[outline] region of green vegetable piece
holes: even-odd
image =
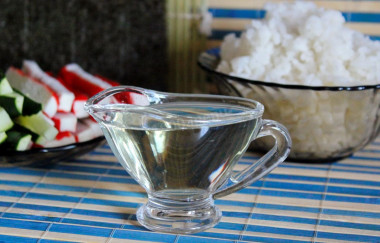
[[[31,99],[30,98],[19,91],[15,89],[13,90],[24,97],[24,101],[22,111],[23,111],[22,115],[24,116],[28,116],[36,114],[41,111],[42,111],[42,104],[35,101]]]
[[[37,144],[42,145],[46,144],[47,140],[46,138],[24,127],[18,124],[14,124],[13,129],[18,131],[21,132],[29,134],[32,136],[32,141]]]
[[[0,145],[5,142],[5,141],[7,137],[6,133],[4,132],[0,132]]]
[[[23,151],[29,148],[29,146],[31,142],[32,136],[29,134],[20,132],[12,129],[6,132],[7,136],[7,137],[4,144],[6,146],[9,148],[19,151]]]
[[[13,118],[22,114],[23,104],[24,100],[24,96],[21,95],[17,93],[13,92],[8,94],[0,95],[0,106],[1,106],[6,110],[9,115],[9,116]]]
[[[42,112],[37,113],[37,114],[29,116],[20,116],[14,119],[15,122],[20,125],[43,137],[49,141],[54,139],[58,133],[58,131],[54,126],[54,124],[51,124],[47,119],[42,113]]]
[[[11,86],[5,76],[4,78],[0,80],[0,94],[8,94],[13,92],[13,90]]]
[[[12,128],[14,123],[13,122],[9,115],[4,108],[0,106],[0,132],[4,132]]]

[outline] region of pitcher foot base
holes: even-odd
[[[188,234],[200,232],[212,227],[216,225],[220,220],[222,215],[220,210],[213,205],[208,206],[210,207],[195,209],[166,209],[149,207],[149,203],[140,207],[137,212],[137,219],[140,224],[149,229],[153,231],[164,232],[169,233]]]

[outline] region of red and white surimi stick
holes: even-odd
[[[103,135],[103,133],[99,124],[91,118],[85,118],[87,119],[82,119],[81,121],[92,129],[93,132],[95,137],[98,137]]]
[[[36,62],[28,60],[24,60],[22,70],[28,75],[39,80],[47,85],[55,92],[58,97],[58,111],[67,112],[71,111],[72,104],[74,100],[74,94],[70,91],[56,79],[52,77],[43,71]]]
[[[115,99],[118,102],[116,103],[132,104],[140,106],[148,106],[150,103],[148,97],[143,94],[138,93],[129,91],[124,91],[126,92],[121,92],[114,95]]]
[[[75,96],[75,98],[72,109],[72,113],[78,118],[84,118],[89,117],[89,113],[84,110],[84,106],[88,98],[86,95],[82,94],[79,94]]]
[[[120,95],[116,95],[116,98],[123,103],[132,104],[143,106],[148,106],[150,103],[148,99],[145,95],[137,93],[131,92],[124,92],[119,94],[122,94]],[[100,75],[94,75],[97,77],[108,83],[112,86],[116,86],[120,85],[119,83],[104,77]]]
[[[58,98],[49,86],[45,84],[40,81],[28,76],[19,69],[10,66],[6,73],[6,77],[10,83],[12,87],[18,90],[33,100],[42,104],[43,111],[47,116],[52,117],[56,114],[58,107]]]
[[[72,105],[71,112],[78,118],[84,118],[89,117],[89,114],[84,110],[84,106],[87,100],[88,100],[88,96],[74,89],[65,82],[64,82],[62,77],[57,77],[57,80],[69,90],[74,94],[74,100]]]
[[[82,92],[90,97],[100,92],[105,89],[112,87],[112,85],[105,81],[85,71],[77,64],[68,64],[62,68],[60,72],[60,76],[62,77],[64,82],[72,89]]]
[[[59,112],[51,119],[54,121],[54,125],[58,130],[60,132],[66,132],[64,131],[74,132],[76,131],[77,123],[77,117],[72,113],[63,113]]]
[[[131,104],[142,106],[148,106],[150,103],[148,99],[145,95],[137,93],[129,92],[128,97],[128,103]]]
[[[65,131],[67,132],[62,132],[58,133],[55,139],[51,141],[42,146],[45,147],[56,147],[63,146],[75,143],[76,141],[74,136],[72,133]]]
[[[93,130],[91,127],[80,121],[77,124],[77,129],[75,133],[74,134],[76,142],[84,142],[92,139],[96,137],[94,134]]]

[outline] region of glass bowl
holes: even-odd
[[[349,156],[372,141],[379,135],[380,129],[380,85],[340,87],[289,85],[252,80],[231,76],[215,70],[220,60],[218,48],[201,53],[198,59],[198,64],[208,75],[217,88],[217,93],[254,99],[265,105],[264,118],[278,121],[287,127],[291,135],[293,143],[292,150],[287,160],[294,161],[300,161],[321,162],[338,160]],[[270,146],[271,141],[263,138],[259,143],[253,144],[254,148],[264,150]]]
[[[66,145],[65,146],[46,148],[33,148],[29,150],[23,151],[1,150],[0,153],[0,162],[2,166],[6,165],[11,166],[32,166],[36,167],[52,165],[60,161],[71,158],[77,157],[81,155],[85,154],[91,151],[105,142],[105,138],[102,136],[95,138],[88,141]]]

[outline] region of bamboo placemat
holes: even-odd
[[[109,147],[105,145],[79,158],[61,162],[48,168],[14,167],[4,166],[0,167],[0,242],[105,242],[134,241],[163,242],[243,242],[247,241],[268,242],[380,242],[380,138],[349,158],[331,164],[284,163],[263,179],[238,192],[215,201],[223,212],[222,222],[210,230],[192,235],[180,235],[156,233],[147,230],[138,224],[135,214],[138,207],[147,200],[144,190],[128,175],[116,160]],[[248,152],[240,162],[240,167],[251,163],[258,157]]]

